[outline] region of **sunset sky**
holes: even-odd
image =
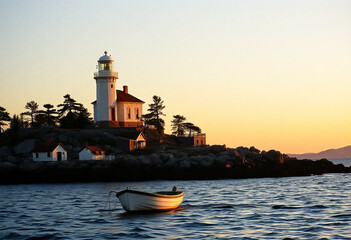
[[[253,0],[237,1],[195,1],[189,0],[179,1],[76,1],[56,0],[50,1],[0,0],[0,105],[13,115],[23,112],[26,102],[33,100],[42,105],[48,103],[56,105],[62,103],[64,94],[68,93],[79,102],[83,103],[92,114],[92,103],[96,98],[96,84],[93,78],[98,58],[106,51],[115,59],[115,68],[119,73],[118,88],[128,84],[130,93],[146,102],[143,109],[145,114],[153,95],[158,95],[165,101],[166,132],[170,133],[170,122],[173,115],[180,114],[200,127],[206,133],[208,144],[225,144],[229,147],[254,146],[262,150],[274,149],[287,153],[314,152],[351,145],[351,1],[295,0],[258,1]]]

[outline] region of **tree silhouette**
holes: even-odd
[[[173,118],[172,122],[171,120],[172,126],[172,134],[179,136],[184,136],[185,129],[184,122],[187,119],[184,116],[180,115],[174,115]]]
[[[154,126],[157,130],[160,135],[164,130],[165,123],[161,116],[165,116],[162,111],[165,107],[164,104],[164,102],[160,97],[155,95],[154,97],[153,95],[153,103],[149,104],[149,106],[148,113],[142,116],[145,126]]]
[[[6,122],[10,122],[11,120],[11,116],[10,118],[8,111],[7,113],[6,109],[0,106],[0,133],[4,131],[3,126],[7,125]]]
[[[70,94],[66,94],[64,97],[64,103],[56,106],[60,108],[58,111],[59,117],[62,117],[66,112],[71,113],[75,113],[80,110],[80,109],[83,105],[81,103],[77,103],[74,99],[70,97]]]
[[[197,126],[192,123],[188,122],[186,122],[185,124],[184,122],[184,126],[186,130],[187,132],[188,130],[189,138],[192,134],[192,132],[196,132],[201,133],[201,129]]]
[[[29,101],[31,102],[27,102],[26,106],[25,104],[25,109],[26,109],[30,110],[28,111],[20,114],[22,115],[26,115],[31,117],[31,127],[35,126],[34,125],[35,115],[37,113],[38,107],[39,105],[34,101]]]
[[[68,93],[64,97],[64,103],[62,104],[56,105],[61,109],[58,109],[59,120],[61,129],[62,128],[85,128],[91,125],[92,125],[92,119],[90,116],[90,114],[86,108],[81,103],[77,103],[73,98],[72,99]]]
[[[18,115],[15,114],[15,116],[14,114],[10,123],[10,131],[13,132],[17,132],[22,126],[23,128],[23,125],[21,119]]]
[[[56,122],[57,116],[54,116],[58,114],[56,109],[54,109],[54,106],[50,104],[44,104],[43,107],[47,109],[45,110],[39,110],[38,113],[45,115],[45,123],[49,126],[55,126],[56,124]]]

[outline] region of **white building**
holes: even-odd
[[[104,127],[135,127],[142,126],[141,118],[143,101],[129,94],[127,86],[123,86],[123,91],[116,90],[116,82],[118,78],[118,73],[114,71],[113,60],[111,56],[108,56],[106,50],[103,56],[98,59],[98,71],[94,75],[94,79],[96,80],[97,98],[93,103],[94,109],[94,122],[97,126]]]
[[[105,151],[99,147],[97,146],[87,146],[79,152],[79,160],[101,160],[105,158]]]
[[[61,143],[57,144],[37,144],[32,152],[33,157],[33,161],[66,161],[67,159],[67,151],[66,151]]]

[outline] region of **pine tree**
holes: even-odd
[[[64,96],[64,103],[57,106],[59,107],[58,111],[60,126],[62,128],[85,128],[91,125],[92,125],[92,118],[89,116],[91,115],[85,107],[81,103],[77,103],[73,98],[71,98],[69,94],[68,94]]]
[[[62,117],[66,112],[76,114],[80,109],[83,105],[81,103],[77,103],[73,98],[71,98],[69,94],[66,94],[64,97],[64,102],[65,103],[57,105],[57,107],[61,108],[59,109],[58,110],[59,117]]]
[[[0,106],[0,133],[4,131],[3,126],[5,126],[8,124],[5,122],[10,122],[11,120],[11,116],[10,118],[8,111],[7,113],[6,109]]]
[[[56,122],[57,116],[54,116],[58,114],[56,109],[54,109],[54,106],[50,104],[44,104],[43,107],[47,109],[45,110],[39,110],[38,113],[46,115],[45,116],[45,123],[49,126],[55,126],[56,124]]]
[[[165,107],[164,105],[164,101],[158,96],[154,95],[156,96],[153,96],[153,103],[148,105],[150,106],[149,107],[148,111],[149,113],[142,116],[145,126],[154,126],[157,130],[159,134],[163,133],[165,124],[164,120],[160,117],[163,116],[165,116],[162,111]]]
[[[173,118],[172,122],[171,120],[172,126],[172,134],[179,136],[184,136],[185,129],[184,122],[187,119],[184,116],[180,115],[174,115]]]
[[[200,128],[192,123],[188,122],[183,124],[185,125],[184,126],[187,131],[188,131],[189,135],[189,137],[191,136],[193,132],[196,132],[201,133],[201,128]]]
[[[34,127],[35,113],[36,115],[39,105],[34,101],[29,101],[31,102],[27,102],[26,106],[25,104],[25,109],[28,109],[29,111],[21,113],[21,115],[26,115],[31,117],[31,127]]]

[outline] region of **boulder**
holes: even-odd
[[[68,141],[68,137],[64,135],[59,135],[58,137],[58,141],[62,143],[66,143]]]
[[[194,156],[190,157],[190,161],[191,165],[195,166],[199,166],[206,167],[210,166],[214,164],[214,162],[213,158],[210,157],[205,155],[206,156]]]
[[[253,146],[252,146],[248,149],[253,153],[259,154],[260,152],[261,151]]]
[[[17,165],[14,164],[9,162],[0,162],[0,169],[1,171],[12,170],[17,169]]]
[[[150,157],[152,165],[154,165],[159,166],[163,164],[163,162],[159,155],[157,154],[151,154]]]
[[[170,157],[167,161],[165,165],[167,167],[176,167],[178,162],[178,159],[173,157]]]
[[[283,164],[284,162],[284,158],[282,154],[278,151],[272,150],[269,151],[264,153],[262,153],[262,157],[266,159],[271,162]]]
[[[13,156],[8,156],[6,161],[14,164],[17,164],[21,162],[21,160]]]
[[[226,150],[226,145],[212,145],[211,147],[210,145],[209,151],[212,153],[218,153],[222,152]]]
[[[73,147],[70,145],[64,145],[64,148],[68,151],[72,151]]]
[[[22,154],[32,152],[35,146],[35,139],[27,139],[18,144],[14,147],[14,152],[17,154]]]
[[[1,147],[0,148],[0,158],[5,158],[10,155],[12,155],[11,149],[9,147],[5,146]]]
[[[150,156],[139,156],[138,159],[140,161],[142,165],[147,166],[151,165],[152,161]]]
[[[190,162],[186,160],[183,160],[179,162],[179,168],[190,168],[191,166]]]

